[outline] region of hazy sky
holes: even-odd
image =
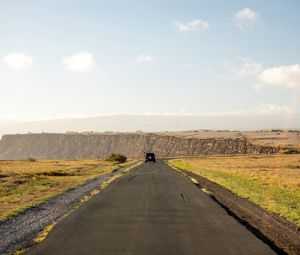
[[[300,0],[254,0],[248,1],[222,0],[106,0],[0,0],[0,119],[33,120],[115,114],[205,115],[246,114],[271,114],[300,112]]]

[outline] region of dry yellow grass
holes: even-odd
[[[246,156],[224,157],[206,157],[195,159],[186,159],[185,162],[192,166],[199,167],[213,171],[221,170],[235,174],[262,180],[267,183],[273,185],[279,185],[285,187],[296,188],[300,188],[300,155],[283,155],[277,156]]]
[[[34,161],[36,162],[24,161],[0,161],[0,220],[4,220],[16,214],[29,207],[40,203],[60,193],[83,183],[99,175],[110,172],[120,166],[111,162],[98,160],[61,160],[57,161],[49,160]],[[121,165],[128,165],[134,161],[130,161]]]
[[[112,164],[106,161],[94,160],[40,160],[33,162],[26,160],[20,160],[12,161],[8,160],[8,161],[2,160],[4,161],[0,161],[0,174],[3,175],[26,174],[39,174],[54,171],[67,171],[85,168],[89,167],[93,167],[101,165],[102,166],[109,166]]]
[[[225,187],[237,194],[243,197],[248,198],[269,210],[278,213],[299,225],[300,225],[300,155],[274,155],[272,156],[232,156],[206,157],[187,159],[170,160],[169,163],[173,166],[192,171]]]

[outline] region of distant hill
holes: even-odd
[[[300,128],[300,115],[294,114],[288,116],[284,115],[233,116],[153,116],[131,115],[120,115],[104,116],[73,119],[59,119],[42,121],[28,122],[18,122],[10,123],[0,122],[0,137],[4,134],[25,133],[29,132],[38,133],[43,132],[60,133],[70,131],[74,131],[79,132],[88,131],[103,132],[107,131],[130,132],[141,131],[148,132],[171,131],[197,130],[201,129],[220,130],[245,130],[294,128]]]

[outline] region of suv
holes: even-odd
[[[153,161],[155,163],[156,162],[155,155],[154,153],[146,153],[145,162],[146,163],[149,161]]]

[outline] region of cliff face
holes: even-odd
[[[75,159],[105,157],[112,153],[118,153],[126,155],[128,157],[143,157],[145,150],[153,150],[159,157],[174,156],[193,156],[219,154],[258,154],[262,153],[271,154],[278,152],[280,148],[255,145],[244,139],[226,139],[208,138],[204,139],[194,138],[186,138],[174,136],[170,136],[143,134],[128,134],[124,133],[114,134],[51,134],[44,133],[41,134],[4,135],[0,143],[0,159],[26,159],[30,157],[37,159]]]

